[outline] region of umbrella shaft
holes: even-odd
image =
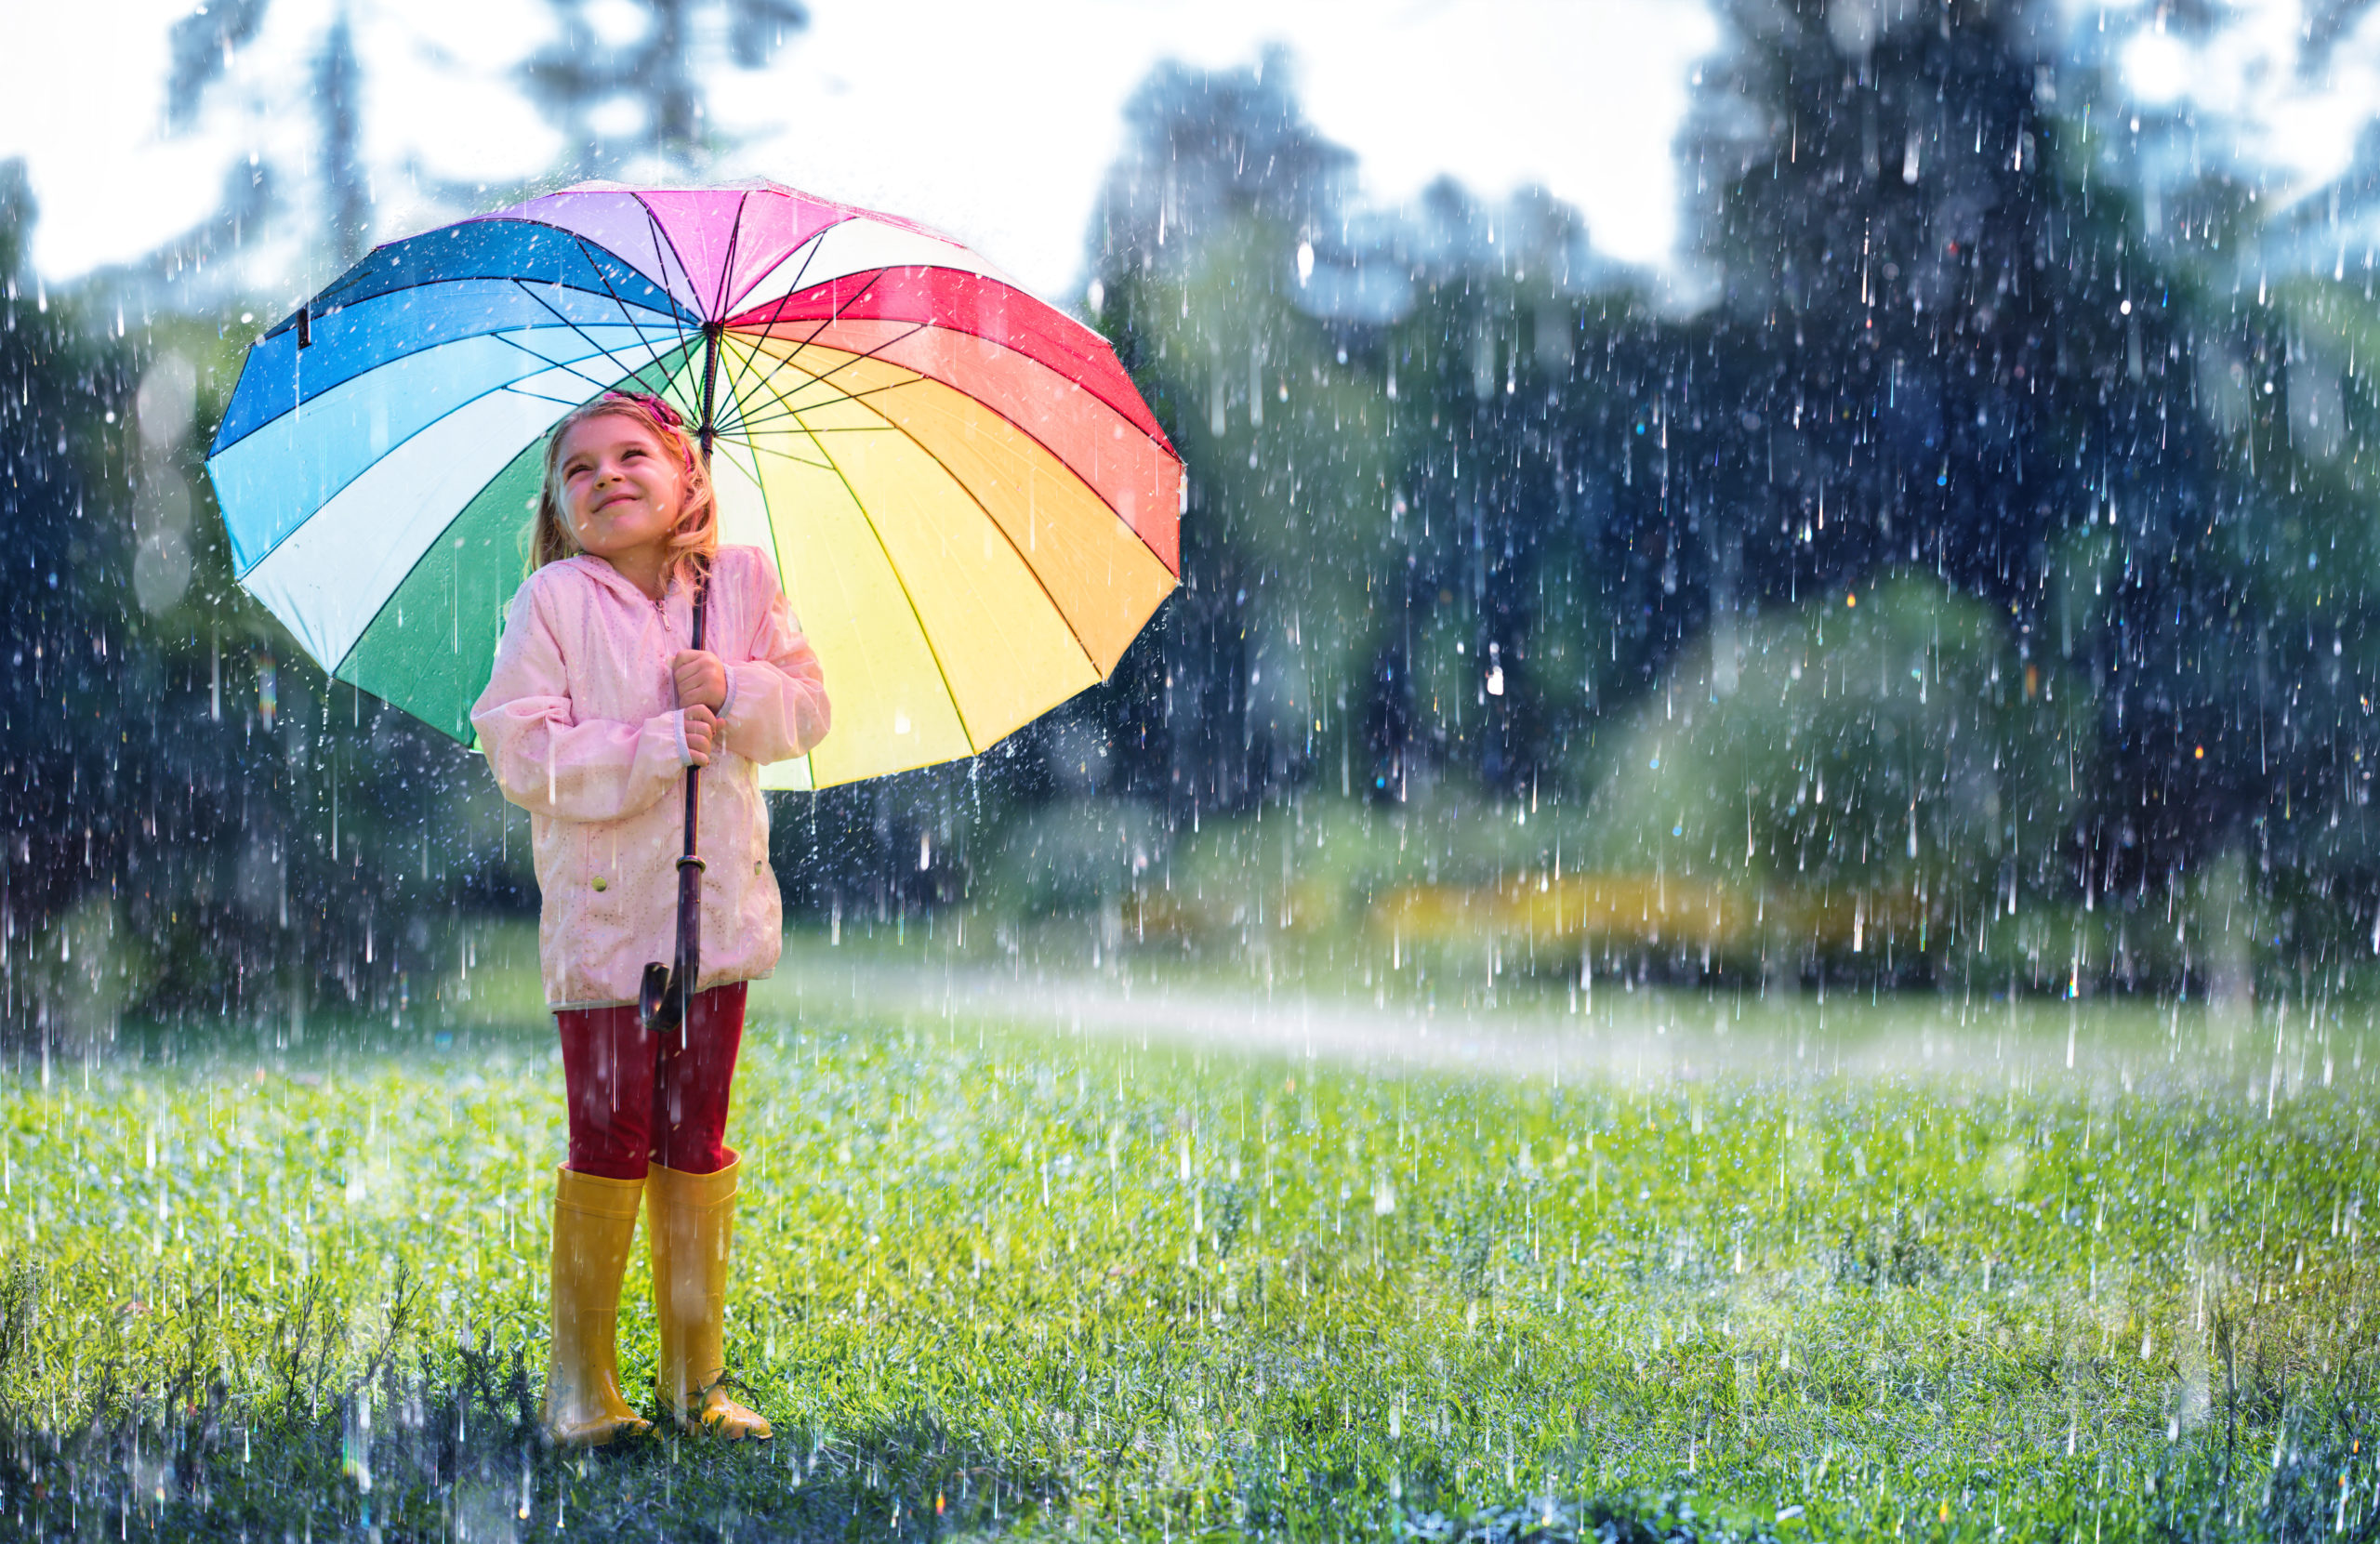
[[[676,1015],[682,1046],[687,1033],[700,970],[701,938],[700,892],[705,864],[698,855],[700,768],[689,766],[685,778],[683,851],[678,862],[678,926],[675,965]],[[714,400],[719,329],[715,323],[706,327],[704,384],[699,439],[705,470],[709,468],[714,435]],[[708,575],[707,570],[695,581],[692,604],[690,647],[699,653],[705,645]]]
[[[688,767],[685,785],[682,856],[678,860],[678,930],[675,963],[680,1025],[685,1025],[700,969],[701,935],[700,891],[705,864],[698,853],[700,794],[700,768]],[[706,630],[707,587],[704,582],[695,587],[692,614],[691,647],[698,652],[703,648]]]

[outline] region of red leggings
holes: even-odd
[[[717,1173],[734,1160],[721,1142],[744,1019],[747,985],[737,982],[701,992],[693,999],[684,1029],[665,1035],[657,1054],[634,1005],[557,1011],[568,1109],[570,1170],[619,1180],[643,1179],[649,1163],[693,1174]]]

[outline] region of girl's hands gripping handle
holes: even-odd
[[[671,662],[672,679],[680,706],[691,708],[699,705],[714,714],[724,713],[728,684],[727,667],[719,656],[710,651],[687,649],[677,652]]]
[[[696,701],[683,709],[683,737],[691,766],[708,766],[720,736],[719,720],[713,710]]]
[[[691,766],[707,766],[721,735],[719,716],[724,710],[728,683],[727,668],[718,655],[708,651],[689,649],[677,652],[671,662],[673,684],[684,715],[684,737]]]

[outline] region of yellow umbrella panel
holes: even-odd
[[[944,329],[863,320],[723,337],[714,461],[725,540],[754,543],[774,554],[790,605],[820,657],[835,708],[835,730],[809,759],[767,769],[771,787],[820,788],[978,753],[1104,676],[1176,582],[1173,569],[1126,515],[1163,516],[1167,535],[1179,507],[1180,464],[1124,415],[1017,350]],[[998,389],[1003,412],[977,392]]]

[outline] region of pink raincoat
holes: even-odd
[[[645,963],[673,959],[684,770],[691,764],[670,671],[671,656],[691,644],[691,594],[681,580],[656,603],[600,558],[582,555],[536,570],[517,592],[473,722],[505,797],[531,812],[536,872],[543,897],[539,949],[547,1000],[556,1010],[633,1003]],[[702,988],[771,975],[781,953],[781,900],[768,859],[768,817],[757,777],[760,764],[805,755],[827,732],[830,713],[818,662],[788,610],[774,574],[758,548],[722,547],[715,556],[705,643],[728,667],[721,739],[702,776]]]

